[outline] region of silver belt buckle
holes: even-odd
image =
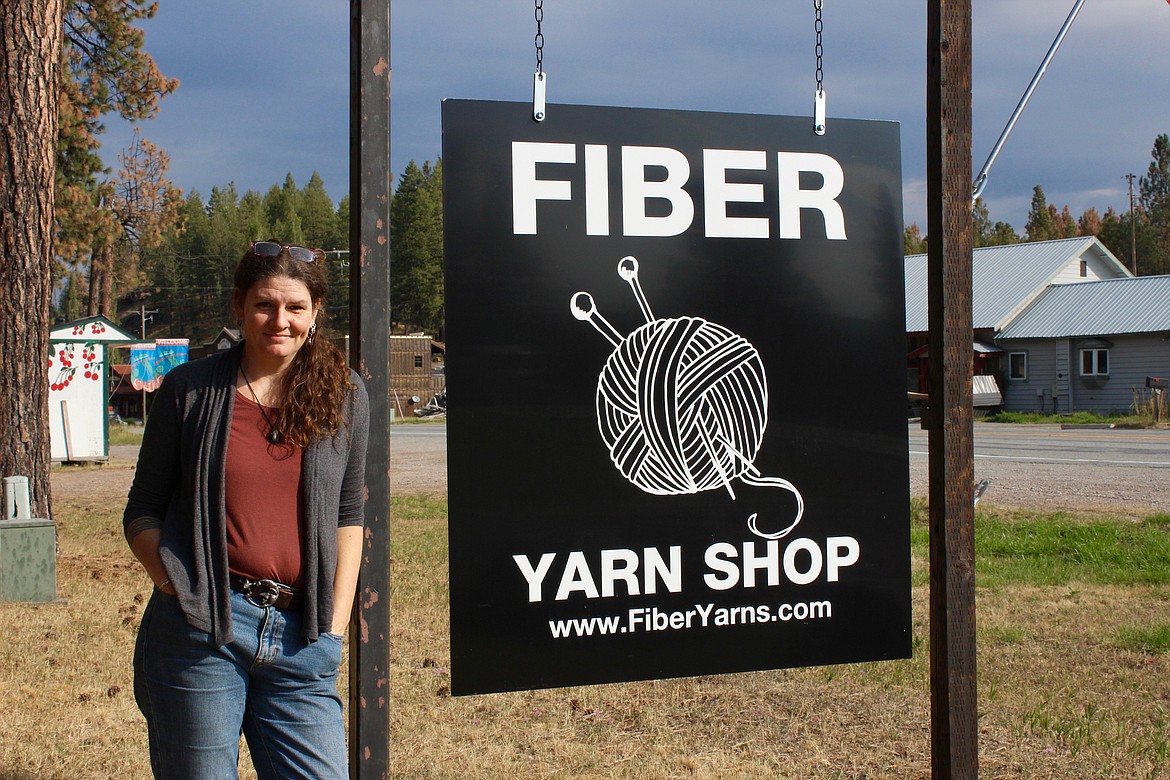
[[[242,591],[248,601],[258,607],[269,607],[274,605],[279,597],[280,589],[279,584],[272,580],[265,579],[256,581],[245,581]]]

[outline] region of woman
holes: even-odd
[[[235,268],[233,305],[244,339],[235,349],[170,370],[155,397],[123,521],[126,539],[156,587],[142,619],[135,651],[135,696],[147,722],[152,768],[156,778],[236,778],[240,733],[245,734],[259,778],[348,778],[342,706],[336,686],[344,635],[354,598],[362,545],[364,465],[368,428],[368,402],[364,387],[338,350],[317,334],[327,287],[322,252],[273,242],[255,242]]]

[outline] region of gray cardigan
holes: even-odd
[[[178,366],[167,373],[157,393],[144,434],[135,476],[122,522],[128,542],[144,529],[161,528],[160,555],[188,623],[212,634],[217,645],[232,641],[227,549],[224,472],[241,345],[227,352]],[[303,543],[304,634],[311,641],[330,629],[333,610],[333,579],[337,565],[337,527],[364,523],[364,474],[369,412],[368,398],[362,380],[351,370],[350,382],[357,388],[349,394],[344,415],[347,422],[335,436],[316,441],[303,450],[302,481],[306,528]]]

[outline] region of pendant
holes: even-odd
[[[265,438],[272,444],[279,444],[282,440],[282,435],[280,431],[275,429],[271,429]]]

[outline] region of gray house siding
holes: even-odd
[[[1170,376],[1170,342],[1164,334],[1111,335],[1103,339],[1000,340],[999,345],[1009,352],[1025,352],[1028,356],[1028,371],[1026,380],[1009,380],[1004,391],[1004,409],[1011,411],[1031,412],[1040,408],[1040,394],[1043,393],[1045,411],[1053,411],[1053,390],[1058,398],[1056,408],[1058,412],[1087,411],[1102,413],[1129,411],[1136,396],[1143,395],[1146,376]],[[1086,376],[1082,374],[1082,350],[1085,346],[1108,349],[1108,376]],[[1067,372],[1066,379],[1058,376]]]
[[[1054,380],[1052,393],[1054,410],[1059,413],[1075,411],[1075,394],[1076,386],[1072,376],[1072,366],[1070,345],[1068,339],[1057,339],[1050,344],[1053,350],[1054,366]]]
[[[1056,379],[1056,348],[1051,341],[1020,341],[1018,342],[1003,342],[999,345],[1009,353],[1024,353],[1026,357],[1026,379],[1008,379],[1002,384],[1004,410],[1022,412],[1053,411],[1052,400]]]

